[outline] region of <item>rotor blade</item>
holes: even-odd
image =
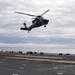
[[[26,15],[36,17],[36,15],[33,15],[20,12],[14,12],[16,13]]]
[[[48,12],[50,9],[46,10],[42,15],[41,13],[41,16]]]

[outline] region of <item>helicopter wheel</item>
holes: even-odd
[[[46,27],[46,25],[43,26]]]

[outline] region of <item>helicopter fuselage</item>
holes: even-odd
[[[45,28],[49,21],[50,20],[44,19],[38,20],[40,19],[36,20],[36,19],[32,21],[32,25],[28,27],[27,27],[25,22],[24,25],[26,27],[20,29],[22,30],[26,30],[30,31],[31,29],[39,27],[44,25]]]
[[[40,18],[36,18],[36,19],[32,21],[32,25],[31,25],[33,28],[43,26],[41,25],[45,25],[48,24],[49,20],[45,19],[44,20],[41,16]]]
[[[38,15],[27,14],[29,13],[16,12],[15,13],[26,15],[34,17],[33,19],[34,19],[32,22],[32,26],[31,24],[28,28],[26,25],[26,23],[23,23],[25,27],[20,29],[23,30],[28,30],[28,33],[31,29],[45,25],[43,26],[46,27],[47,23],[48,25],[49,20],[43,18],[42,16],[49,11],[49,9],[47,10],[43,13],[42,14],[37,16]]]

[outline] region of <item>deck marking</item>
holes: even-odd
[[[50,59],[45,59],[37,58],[33,58],[21,57],[2,57],[5,58],[9,59],[7,58],[11,59],[24,60],[31,60],[40,61],[47,62],[51,62],[64,63],[75,64],[75,61],[62,60],[58,60]]]

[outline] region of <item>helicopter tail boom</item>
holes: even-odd
[[[26,28],[20,28],[20,30],[27,30],[29,34],[30,29]]]
[[[28,30],[28,28],[20,28],[20,30]]]

